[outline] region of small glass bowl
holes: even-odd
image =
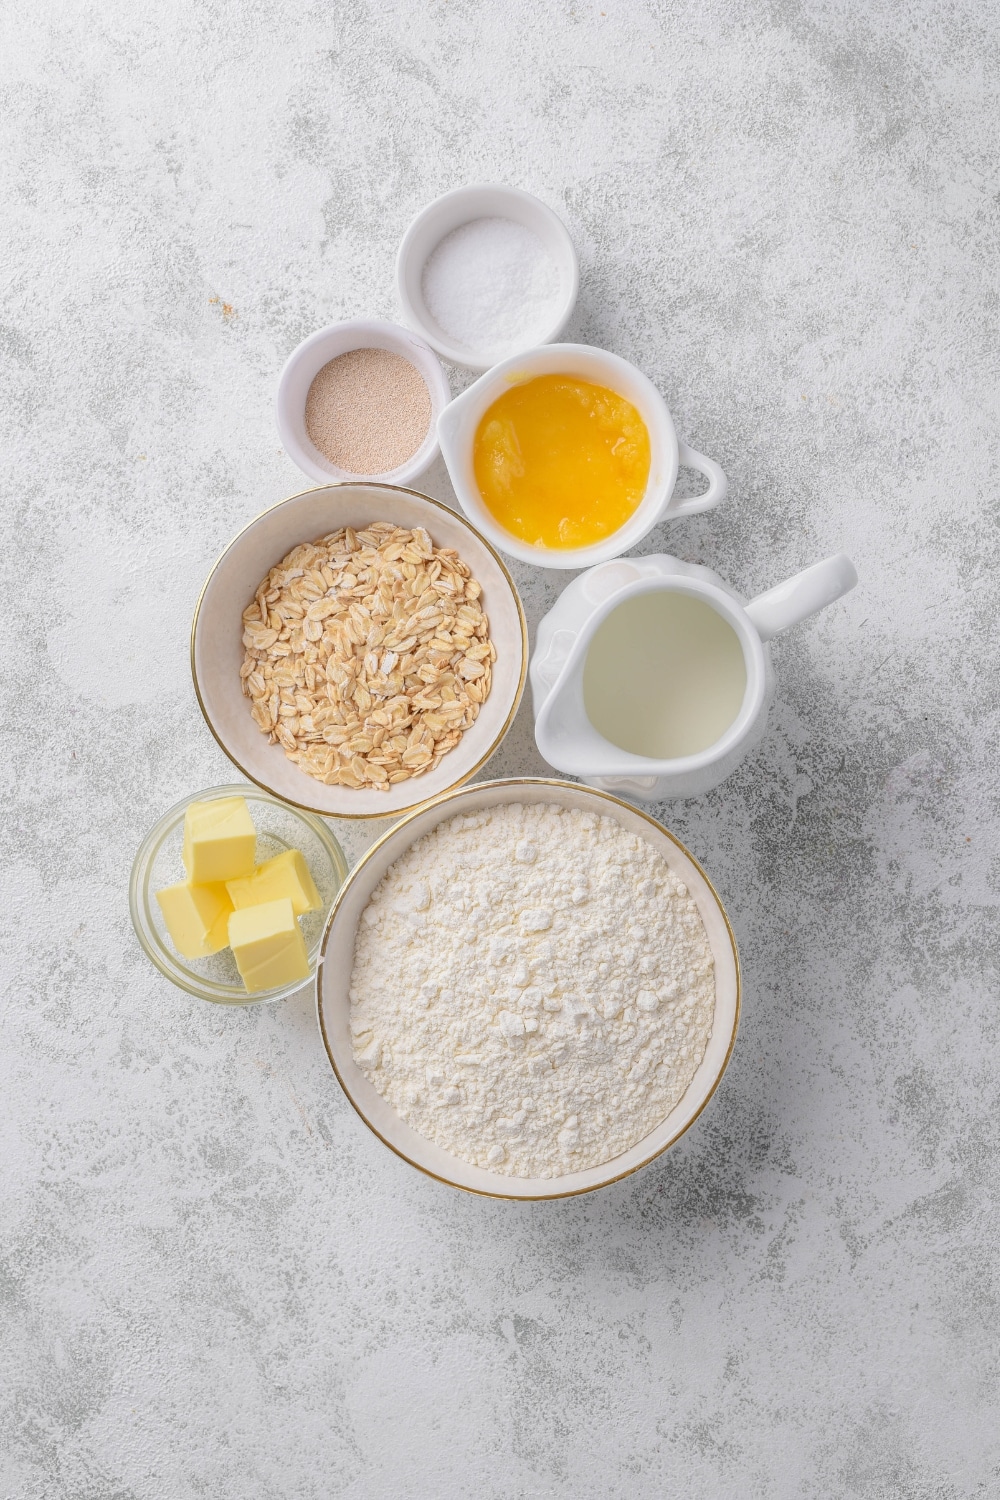
[[[145,953],[162,974],[187,993],[209,1002],[240,1005],[283,1000],[312,981],[328,912],[348,872],[348,864],[340,844],[321,818],[297,809],[247,784],[218,786],[192,794],[167,812],[146,835],[133,862],[129,887],[130,912],[135,932]],[[228,948],[209,957],[189,960],[178,955],[171,944],[155,892],[186,878],[181,858],[184,816],[190,803],[234,796],[244,797],[257,830],[257,863],[293,847],[303,852],[322,900],[322,907],[299,920],[309,956],[310,978],[282,987],[250,994],[244,987],[231,952]]]

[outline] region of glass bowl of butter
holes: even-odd
[[[130,915],[141,947],[160,972],[185,992],[216,1004],[246,1004],[284,1000],[313,979],[326,917],[349,868],[340,844],[322,819],[283,802],[248,784],[219,786],[195,793],[170,809],[147,834],[135,856],[129,886]]]

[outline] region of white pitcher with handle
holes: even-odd
[[[665,555],[618,559],[596,566],[575,579],[540,623],[529,670],[538,750],[549,765],[594,786],[642,800],[698,796],[716,786],[736,769],[763,734],[775,685],[767,641],[849,592],[859,580],[850,559],[841,553],[814,565],[747,603],[712,570]],[[640,740],[630,749],[629,714],[641,713],[645,684],[629,681],[628,624],[658,619],[657,610],[673,620],[669,663],[662,656],[649,662],[648,687],[651,723],[658,713],[665,742],[680,744],[683,753],[651,754]],[[607,662],[609,650],[621,653],[620,685],[606,673],[598,714],[594,683],[597,659]],[[668,706],[657,704],[658,690],[669,677],[676,685]],[[657,649],[653,636],[635,640],[637,659]],[[621,694],[620,715],[616,714],[616,692]]]

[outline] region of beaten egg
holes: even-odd
[[[650,435],[637,409],[617,392],[570,375],[542,375],[511,387],[487,409],[476,431],[473,450],[474,473],[483,501],[497,522],[513,536],[534,545],[555,549],[583,548],[615,533],[636,510],[645,493],[650,467]]]

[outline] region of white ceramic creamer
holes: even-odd
[[[529,671],[538,749],[549,765],[595,786],[643,800],[700,796],[729,776],[763,735],[774,686],[767,641],[852,590],[858,574],[845,554],[827,558],[747,603],[713,571],[663,554],[610,561],[588,570],[569,585],[539,625]],[[656,642],[670,643],[659,659],[654,661]]]

